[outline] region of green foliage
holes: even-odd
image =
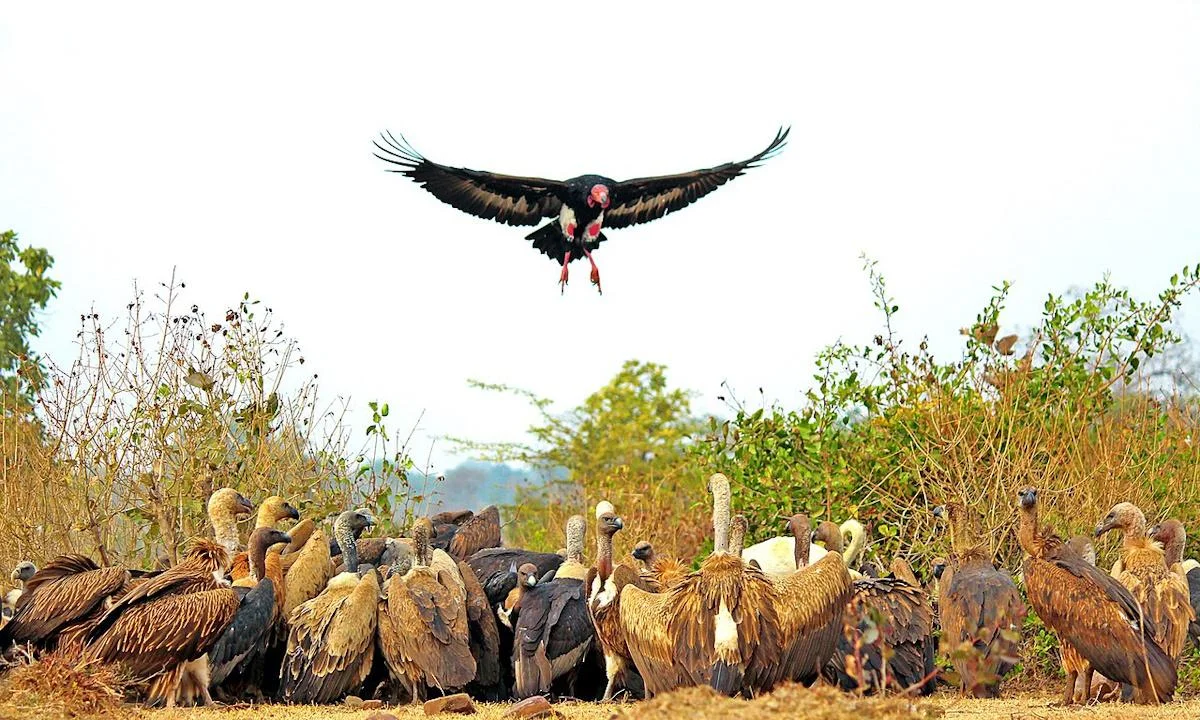
[[[57,293],[61,284],[46,274],[53,264],[53,259],[45,248],[19,247],[17,234],[9,230],[0,233],[0,393],[7,398],[21,393],[27,397],[42,385],[43,379],[37,359],[28,342],[40,333],[37,315]]]
[[[705,484],[699,470],[689,462],[688,445],[704,426],[691,412],[691,393],[669,387],[665,365],[629,360],[611,380],[570,411],[555,414],[551,401],[524,390],[504,385],[470,381],[478,389],[511,394],[526,400],[539,413],[539,421],[529,429],[530,443],[472,443],[457,439],[458,444],[490,460],[522,462],[540,471],[547,481],[540,487],[519,489],[517,503],[511,510],[516,517],[509,531],[510,541],[553,550],[562,545],[565,518],[603,498],[613,502],[633,532],[645,533],[654,527],[664,549],[695,552],[703,541],[698,527],[661,528],[661,517],[687,517],[702,505]]]

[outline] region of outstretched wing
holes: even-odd
[[[603,226],[611,229],[620,228],[657,219],[668,213],[685,207],[751,168],[772,157],[784,148],[790,128],[781,128],[770,145],[761,152],[746,160],[680,174],[641,178],[619,182],[610,191],[613,201],[604,214]]]
[[[510,225],[536,225],[544,218],[557,216],[562,206],[561,196],[568,190],[564,182],[540,178],[511,176],[461,168],[454,168],[429,161],[412,148],[402,135],[398,139],[389,132],[384,132],[374,143],[377,150],[375,156],[395,166],[388,171],[398,172],[414,180],[440,200],[466,213]]]

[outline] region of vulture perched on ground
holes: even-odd
[[[1114,694],[1119,688],[1098,673],[1091,670],[1086,659],[1067,640],[1060,640],[1060,653],[1063,672],[1066,677],[1076,677],[1074,701],[1083,704],[1107,694]],[[1089,564],[1095,566],[1097,561],[1095,549],[1090,538],[1081,535],[1070,538],[1066,543],[1066,549],[1075,552]],[[1105,689],[1111,686],[1112,693],[1106,693]]]
[[[354,574],[359,566],[358,547],[359,537],[365,529],[375,524],[373,517],[364,510],[342,512],[334,522],[333,537],[327,540],[325,534],[319,530],[314,530],[305,544],[296,554],[296,559],[289,565],[285,563],[286,574],[285,579],[286,590],[284,610],[285,617],[290,617],[293,610],[301,604],[315,597],[324,589],[339,565],[349,574]],[[338,546],[339,561],[336,565],[328,547],[331,542]],[[347,547],[351,550],[349,556],[344,552]]]
[[[689,573],[689,568],[675,559],[661,556],[656,552],[652,544],[647,541],[641,541],[632,549],[631,556],[642,563],[641,577],[647,584],[647,588],[653,592],[659,592],[673,585]]]
[[[853,581],[853,596],[845,608],[844,627],[835,652],[824,670],[825,676],[844,690],[856,690],[864,679],[869,689],[897,687],[902,690],[919,685],[919,694],[927,695],[934,691],[934,643],[932,637],[932,610],[927,596],[920,587],[893,576],[889,578],[862,577]],[[842,548],[842,531],[836,524],[824,520],[813,534],[813,540],[823,542],[827,550],[840,553]],[[870,617],[877,612],[883,624],[874,630],[880,641],[867,641],[868,631],[873,625]],[[885,664],[884,653],[889,656]]]
[[[1186,543],[1186,532],[1182,523],[1176,519],[1169,519],[1151,529],[1150,533],[1153,539],[1163,544],[1166,561],[1175,572],[1184,578],[1188,585],[1190,601],[1195,617],[1200,618],[1200,565],[1194,560],[1183,560]],[[1189,633],[1194,644],[1200,645],[1200,621],[1194,619],[1189,626]]]
[[[112,604],[86,634],[85,659],[120,665],[135,683],[146,684],[147,702],[152,705],[163,703],[172,708],[180,700],[198,694],[206,705],[211,705],[207,654],[232,622],[240,604],[239,595],[222,579],[228,571],[231,559],[227,548],[220,543],[198,537],[179,564],[134,586]]]
[[[588,594],[588,607],[604,657],[607,681],[602,701],[611,701],[619,683],[625,690],[630,688],[632,679],[635,692],[644,694],[644,684],[636,673],[633,659],[629,653],[620,617],[620,593],[626,585],[633,585],[649,591],[650,587],[637,570],[625,564],[613,565],[613,536],[624,527],[622,519],[616,515],[612,504],[602,500],[596,507],[596,533],[597,555],[595,566],[588,571],[585,582]]]
[[[470,566],[460,560],[457,565],[465,589],[471,652],[477,668],[475,677],[465,690],[473,697],[497,701],[507,692],[502,684],[500,642],[497,618],[482,587]],[[503,656],[506,665],[509,656]]]
[[[579,671],[589,666],[586,662],[595,644],[595,633],[588,610],[584,578],[557,575],[553,581],[539,582],[523,591],[516,619],[510,617],[514,637],[512,651],[514,679],[513,693],[519,699],[550,692],[552,684],[560,678],[565,678],[568,695],[576,697]],[[583,519],[575,515],[568,523],[568,547],[579,549],[585,524],[578,522]],[[557,569],[572,568],[568,561]]]
[[[1092,669],[1115,681],[1133,685],[1135,699],[1142,703],[1165,702],[1171,699],[1177,683],[1176,665],[1154,640],[1149,622],[1144,620],[1138,603],[1120,582],[1091,565],[1057,536],[1039,527],[1037,492],[1033,487],[1020,490],[1018,539],[1027,556],[1022,567],[1029,603],[1047,627],[1073,646],[1088,664],[1083,673],[1086,685]],[[1075,674],[1067,677],[1063,703],[1071,704],[1076,694]]]
[[[36,566],[31,561],[21,561],[10,574],[10,580],[15,584],[3,597],[3,612],[0,624],[6,623],[12,618],[18,601],[25,588],[25,583],[33,577],[37,570]]]
[[[35,573],[25,583],[23,592],[16,604],[13,617],[0,631],[0,651],[7,651],[11,645],[28,643],[41,650],[51,650],[56,647],[60,631],[99,615],[107,598],[123,590],[131,580],[130,572],[120,566],[101,568],[89,558],[75,553],[56,557]]]
[[[949,525],[952,552],[940,577],[938,605],[942,634],[942,650],[950,659],[958,675],[962,691],[976,697],[998,697],[1001,678],[1018,662],[1021,633],[1027,611],[1021,595],[1011,577],[995,568],[987,543],[962,505],[955,501],[934,509],[934,515],[945,518]]]
[[[282,699],[287,702],[325,704],[353,692],[362,686],[370,672],[375,651],[378,608],[381,590],[377,571],[365,565],[357,572],[345,572],[332,577],[321,593],[297,606],[288,616],[289,633],[282,671]],[[339,541],[347,566],[357,566],[354,529],[374,525],[374,520],[360,510],[342,512],[334,523],[334,535]],[[290,593],[291,573],[285,580]],[[318,539],[319,533],[314,533],[310,543]],[[322,541],[318,544],[327,550],[329,546]]]
[[[210,677],[211,687],[218,688],[227,684],[235,690],[235,679],[243,679],[245,688],[261,698],[261,685],[264,657],[268,648],[274,641],[278,626],[283,623],[284,583],[279,552],[269,550],[273,545],[290,542],[291,538],[285,533],[263,525],[253,531],[248,541],[250,564],[250,584],[239,587],[240,603],[231,623],[209,652]]]
[[[782,150],[789,132],[782,127],[768,147],[749,159],[685,173],[618,181],[598,175],[583,175],[563,181],[531,177],[520,177],[446,166],[428,160],[412,148],[405,139],[385,132],[375,143],[377,157],[396,167],[388,169],[413,179],[441,201],[471,215],[511,225],[537,225],[545,219],[551,220],[527,236],[534,248],[561,266],[560,285],[566,288],[569,262],[586,256],[591,264],[591,280],[600,290],[600,276],[591,253],[606,237],[601,229],[617,229],[653,220],[685,207]]]
[[[267,528],[274,529],[279,521],[286,519],[299,521],[300,517],[297,509],[280,496],[271,496],[261,503],[258,510],[255,529]],[[249,576],[251,571],[249,553],[245,551],[236,553],[233,557],[231,573],[231,578],[235,581]]]
[[[456,562],[443,551],[433,549],[429,543],[434,529],[428,518],[421,518],[413,528],[414,553],[410,569],[401,574],[399,567],[394,570],[385,585],[386,599],[379,601],[378,628],[379,647],[395,690],[402,686],[413,703],[425,701],[430,687],[447,693],[461,688],[476,677],[476,665],[471,649],[466,590]]]
[[[1097,526],[1095,533],[1096,537],[1118,528],[1122,530],[1123,540],[1120,571],[1113,574],[1130,592],[1143,609],[1149,626],[1153,628],[1154,640],[1174,663],[1178,663],[1186,643],[1190,625],[1196,618],[1191,606],[1187,581],[1182,575],[1172,572],[1167,565],[1163,548],[1148,538],[1145,516],[1139,508],[1128,502],[1116,504]]]

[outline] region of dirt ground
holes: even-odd
[[[1121,704],[1068,708],[1057,707],[1052,696],[1026,696],[996,700],[962,699],[948,695],[913,702],[901,699],[859,699],[833,692],[786,688],[752,702],[713,697],[705,691],[693,690],[670,694],[651,702],[618,704],[574,703],[555,705],[566,720],[604,720],[685,718],[689,720],[802,717],[808,720],[923,719],[944,718],[951,720],[1052,720],[1056,718],[1071,718],[1075,720],[1200,720],[1200,699],[1174,703],[1159,707],[1144,707]],[[341,706],[314,707],[260,706],[207,709],[154,710],[130,710],[129,720],[344,720],[364,720],[371,712]],[[511,706],[507,704],[479,704],[476,717],[482,720],[502,718]],[[420,707],[384,708],[400,720],[412,720],[425,717]]]

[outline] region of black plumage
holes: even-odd
[[[534,564],[538,570],[538,577],[558,567],[564,561],[563,557],[555,553],[540,553],[517,548],[488,548],[477,552],[467,559],[467,563],[475,574],[486,594],[490,605],[494,608],[504,601],[517,584],[516,568],[526,563]]]
[[[599,287],[599,274],[590,252],[606,239],[601,228],[616,229],[651,221],[690,204],[778,153],[784,147],[789,130],[781,128],[769,146],[749,159],[690,172],[617,181],[601,175],[585,174],[563,181],[534,177],[522,177],[447,166],[427,160],[404,139],[385,131],[375,143],[377,157],[394,166],[388,170],[411,178],[440,200],[470,215],[511,225],[537,225],[544,219],[554,219],[525,237],[540,251],[562,267],[560,282],[566,285],[568,263],[586,256],[592,264],[591,281]]]
[[[595,632],[588,610],[582,581],[564,578],[537,585],[526,592],[521,601],[521,610],[514,628],[513,664],[515,676],[514,695],[521,698],[549,692],[555,680],[566,677],[568,682],[568,694],[575,696],[576,671],[584,665],[595,643]]]
[[[267,578],[259,581],[252,589],[235,588],[240,598],[240,603],[233,620],[209,652],[210,678],[212,686],[222,685],[234,672],[245,673],[255,662],[260,662],[273,632],[277,610],[274,582]]]

